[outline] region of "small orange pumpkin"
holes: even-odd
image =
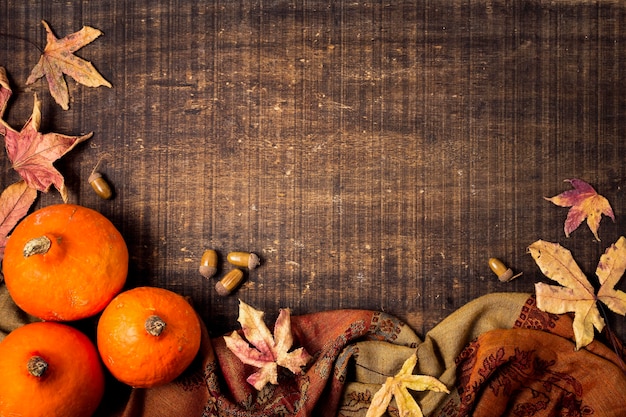
[[[0,344],[0,416],[47,417],[89,417],[96,411],[104,393],[105,380],[102,366],[96,348],[86,335],[74,328],[64,324],[52,322],[35,322],[21,327],[11,332]]]
[[[102,311],[112,298],[122,290],[128,273],[128,250],[124,239],[112,223],[99,212],[82,206],[70,204],[57,204],[42,208],[25,217],[16,227],[7,242],[3,262],[3,272],[8,291],[16,304],[26,312],[45,320],[58,321],[72,321],[92,316]]]
[[[195,311],[185,298],[171,291],[155,287],[138,287],[121,293],[115,297],[102,313],[97,326],[97,346],[104,364],[116,379],[133,387],[146,388],[165,384],[174,380],[191,364],[200,347],[201,331],[200,321]]]

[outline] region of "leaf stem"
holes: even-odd
[[[31,40],[24,37],[19,36],[12,34],[0,32],[0,36],[17,40],[20,40],[28,43],[35,47],[39,52],[43,53],[43,51],[40,46]]]
[[[606,323],[605,328],[607,334],[606,336],[610,341],[614,351],[618,359],[619,365],[622,371],[626,373],[626,366],[623,360],[622,355],[623,349],[619,350],[616,341],[616,337],[610,328],[608,321],[608,316],[603,306],[600,302],[596,302],[596,304],[599,308],[599,310],[604,319]]]

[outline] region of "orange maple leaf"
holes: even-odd
[[[39,130],[41,119],[40,102],[35,94],[32,114],[20,132],[10,127],[4,120],[0,119],[0,134],[4,135],[6,150],[13,167],[30,187],[46,193],[53,184],[60,193],[65,203],[68,198],[63,176],[54,168],[53,163],[80,143],[92,137],[92,132],[82,136],[71,136],[54,133],[41,134]]]
[[[295,374],[301,373],[302,367],[306,365],[311,358],[303,347],[290,351],[293,341],[291,330],[290,309],[281,309],[275,324],[274,338],[263,321],[264,313],[253,308],[240,300],[238,321],[240,322],[246,341],[235,331],[224,337],[227,347],[244,363],[259,369],[247,378],[247,382],[254,386],[257,390],[261,390],[268,382],[274,385],[278,385],[278,366],[285,367]]]
[[[597,193],[593,187],[584,181],[579,179],[564,180],[570,183],[574,188],[551,198],[543,197],[558,206],[565,207],[571,207],[569,211],[565,222],[564,229],[566,237],[569,237],[570,233],[577,229],[580,224],[586,219],[589,228],[592,232],[597,241],[600,241],[597,231],[603,214],[615,221],[614,213],[607,199]]]
[[[556,314],[574,312],[573,330],[577,350],[589,344],[594,338],[594,328],[600,331],[604,328],[605,323],[598,308],[597,302],[601,301],[611,310],[622,315],[626,315],[626,293],[614,289],[626,269],[626,238],[620,237],[617,242],[609,247],[601,257],[596,270],[596,275],[599,279],[600,287],[596,295],[594,288],[575,261],[569,251],[558,244],[539,240],[530,245],[528,249],[545,276],[557,282],[563,286],[556,286],[539,283],[535,283],[537,305],[540,310]]]
[[[102,77],[90,62],[78,57],[73,53],[94,40],[103,33],[99,30],[85,25],[80,31],[72,33],[61,39],[56,38],[46,21],[41,21],[47,33],[47,44],[39,61],[32,70],[25,84],[31,84],[43,76],[46,77],[52,97],[66,111],[69,107],[69,92],[63,74],[69,75],[79,83],[91,87],[105,86],[111,87],[110,83]]]

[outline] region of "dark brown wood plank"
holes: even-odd
[[[40,52],[31,44],[14,38],[1,37],[0,64],[8,69],[15,91],[6,118],[17,129],[30,115],[33,92],[43,98],[44,129],[73,134],[95,131],[92,139],[56,164],[66,177],[72,202],[98,209],[114,221],[128,241],[132,259],[129,285],[158,285],[191,296],[214,335],[236,327],[238,297],[274,316],[280,307],[290,307],[296,314],[339,308],[380,309],[406,319],[421,335],[462,304],[483,294],[499,291],[533,291],[533,282],[544,280],[525,248],[539,238],[567,245],[590,278],[604,249],[624,233],[625,74],[626,8],[618,1],[509,2],[413,1],[383,3],[274,1],[259,3],[118,0],[107,2],[31,1],[0,3],[0,31],[45,45],[40,19],[46,19],[60,37],[87,25],[101,29],[105,35],[76,53],[92,61],[114,88],[89,89],[70,80],[71,109],[65,112],[53,103],[42,80],[28,87],[24,83]],[[562,229],[567,211],[543,200],[569,188],[563,179],[584,178],[611,201],[618,221],[603,220],[598,243],[584,225],[566,239]],[[201,253],[210,246],[225,256],[229,250],[254,250],[264,261],[234,296],[222,299],[196,271]],[[117,190],[114,201],[100,201],[85,181],[97,160],[104,155],[101,169]],[[486,266],[489,256],[498,256],[525,275],[510,283],[499,283]],[[6,158],[0,159],[3,187],[18,179]],[[624,338],[626,326],[622,317],[614,317],[610,325]],[[38,206],[61,202],[57,192],[41,196]]]

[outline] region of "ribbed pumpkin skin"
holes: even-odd
[[[29,215],[18,224],[7,241],[3,263],[3,272],[8,291],[17,305],[28,313],[45,320],[54,321],[73,321],[92,316],[103,310],[113,297],[121,291],[126,281],[128,270],[128,250],[122,235],[108,219],[96,211],[82,206],[67,204],[59,204],[45,207]],[[25,257],[23,253],[24,247],[31,239],[46,236],[50,239],[51,247],[46,253]]]
[[[121,293],[113,299],[100,316],[97,329],[97,345],[102,361],[116,379],[132,387],[145,388],[166,384],[178,377],[191,363],[199,350],[201,338],[200,320],[192,306],[180,295],[165,289],[154,287],[138,287]],[[167,325],[159,336],[150,335],[144,326],[150,316],[158,316]]]
[[[0,416],[43,417],[88,417],[93,415],[102,399],[104,392],[105,380],[102,366],[96,348],[86,335],[74,328],[64,324],[52,322],[35,322],[21,327],[11,332],[0,344]],[[27,364],[32,355],[41,356],[49,365],[42,377],[36,377],[28,373]]]

